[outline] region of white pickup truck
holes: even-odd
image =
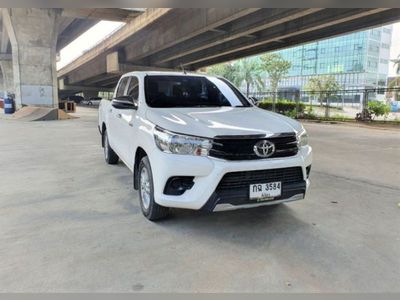
[[[241,93],[228,81],[222,78],[198,74],[187,74],[175,72],[132,72],[122,76],[117,85],[112,101],[102,100],[100,104],[98,123],[104,149],[105,161],[109,164],[117,164],[120,159],[133,172],[133,188],[139,190],[140,205],[144,216],[151,220],[156,220],[167,216],[169,207],[211,211],[279,204],[285,202],[303,199],[309,186],[309,176],[312,160],[312,149],[308,144],[306,131],[300,123],[290,118],[258,108]]]

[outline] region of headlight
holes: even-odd
[[[170,132],[161,128],[157,127],[154,130],[154,136],[155,142],[158,148],[162,151],[168,153],[187,155],[203,156],[207,156],[211,147],[212,143],[209,139],[186,135]]]
[[[308,145],[308,137],[307,133],[304,128],[297,134],[297,137],[298,143],[300,147]]]

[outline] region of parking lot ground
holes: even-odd
[[[79,119],[28,123],[0,119],[0,292],[290,292],[400,292],[400,131],[352,127],[344,125],[306,124],[314,151],[310,192],[305,200],[279,206],[208,214],[190,210],[173,210],[170,219],[157,223],[149,222],[141,215],[137,192],[132,189],[132,173],[122,164],[111,166],[105,164],[96,123],[97,113],[96,109],[78,108]]]

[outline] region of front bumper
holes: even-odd
[[[310,146],[306,146],[301,148],[297,155],[290,157],[257,160],[237,161],[230,161],[206,157],[200,157],[170,154],[164,153],[156,148],[149,156],[152,167],[154,186],[154,194],[155,200],[159,205],[170,207],[212,211],[264,205],[268,205],[297,200],[304,198],[306,192],[309,186],[309,180],[307,177],[306,167],[312,164],[312,150]],[[250,201],[247,194],[242,190],[234,189],[222,192],[217,190],[218,185],[225,174],[232,172],[264,170],[287,168],[300,167],[302,171],[302,180],[298,182],[285,185],[283,184],[281,197],[265,202],[258,202]],[[194,176],[194,185],[190,190],[186,190],[182,195],[165,195],[163,190],[168,179],[174,176]]]
[[[215,207],[212,211],[222,211],[240,209],[247,208],[251,208],[263,206],[277,205],[278,204],[304,199],[304,194],[297,194],[293,196],[288,198],[278,200],[274,200],[257,203],[246,204],[234,205],[229,203],[225,203],[217,204]]]
[[[305,195],[307,187],[306,180],[301,182],[288,184],[282,183],[282,193],[280,197],[276,197],[270,200],[259,202],[249,199],[249,191],[248,184],[246,188],[235,188],[225,191],[221,191],[217,188],[205,204],[201,209],[202,210],[211,212],[215,210],[229,209],[250,207],[260,205],[270,205],[285,202],[303,199]]]

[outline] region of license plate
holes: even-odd
[[[269,182],[271,183],[251,184],[250,187],[250,191],[249,195],[250,195],[249,199],[254,199],[259,201],[266,200],[270,200],[276,197],[282,196],[281,195],[281,182]]]

